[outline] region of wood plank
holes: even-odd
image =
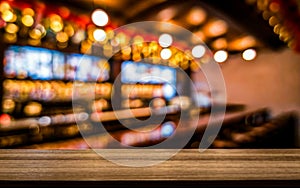
[[[63,181],[67,180],[72,181],[87,181],[91,180],[96,181],[147,181],[151,180],[178,181],[200,181],[249,180],[300,180],[300,150],[296,149],[284,149],[280,150],[274,149],[267,150],[251,149],[238,149],[234,150],[222,149],[210,149],[200,153],[197,149],[184,149],[168,160],[157,165],[145,167],[135,167],[121,166],[105,159],[97,154],[92,150],[24,150],[20,149],[16,150],[7,150],[0,150],[0,181],[28,180],[35,181]],[[158,150],[144,149],[139,151],[122,149],[101,150],[115,159],[134,160],[140,160],[146,162],[158,161],[171,154],[175,150]]]

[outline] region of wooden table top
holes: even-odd
[[[30,182],[32,184],[35,182],[58,182],[63,183],[74,182],[85,182],[85,186],[94,184],[96,182],[108,185],[107,182],[113,183],[122,182],[148,182],[147,185],[151,185],[151,182],[172,182],[173,188],[182,184],[173,182],[195,183],[222,182],[232,182],[226,185],[253,185],[253,182],[267,183],[274,185],[282,183],[287,187],[287,185],[300,186],[300,149],[208,149],[201,153],[196,149],[184,149],[180,151],[174,156],[165,161],[153,166],[139,167],[121,166],[105,159],[92,150],[50,150],[18,149],[2,149],[0,152],[0,184],[5,185],[15,184],[20,185]],[[104,151],[116,158],[121,158],[133,162],[132,160],[138,160],[146,162],[153,162],[153,160],[158,160],[175,151],[169,149],[153,150],[149,149],[139,150],[138,153],[131,150],[110,149]],[[241,182],[248,182],[245,184],[241,184]]]

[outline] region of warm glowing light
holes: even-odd
[[[280,6],[279,3],[275,2],[272,2],[269,6],[270,10],[275,13],[279,11],[280,10]]]
[[[60,16],[56,14],[52,14],[50,17],[50,22],[56,21],[60,21],[58,22],[62,21],[62,20]]]
[[[10,43],[15,43],[17,40],[17,34],[13,33],[14,34],[6,33],[4,35],[4,41]]]
[[[289,33],[287,28],[286,27],[282,27],[281,29],[280,27],[279,35],[279,39],[285,42],[286,42],[291,38],[290,33]]]
[[[89,53],[91,49],[91,42],[88,40],[83,40],[81,43],[81,49],[80,49],[82,53]]]
[[[1,127],[4,126],[2,127],[9,126],[11,123],[11,117],[7,114],[4,114],[0,115],[0,125]]]
[[[191,61],[190,65],[190,69],[194,72],[198,72],[200,69],[200,63],[198,63],[195,61]]]
[[[172,51],[170,49],[166,48],[167,49],[162,49],[160,54],[161,58],[166,60],[170,58],[172,55]]]
[[[24,15],[22,18],[22,22],[25,26],[30,27],[34,24],[34,20],[32,16],[28,15]]]
[[[274,33],[279,34],[280,30],[282,26],[280,24],[276,24],[278,25],[275,25],[273,29]]]
[[[266,11],[263,11],[262,15],[265,20],[270,20],[268,19],[272,16],[271,12],[268,11],[268,10],[264,10]]]
[[[175,7],[171,7],[167,8],[159,12],[157,15],[158,20],[164,21],[168,21],[172,19],[176,14],[176,9],[173,8]]]
[[[15,102],[11,99],[7,99],[3,101],[3,111],[6,112],[12,112],[14,110],[15,106]]]
[[[166,101],[164,99],[160,98],[154,98],[151,102],[151,106],[155,108],[158,108],[166,106]]]
[[[172,44],[173,40],[172,36],[169,34],[163,34],[161,35],[160,36],[158,41],[160,45],[160,46],[164,47],[168,47]]]
[[[96,28],[97,27],[93,25],[89,25],[87,28],[87,36],[90,41],[94,41],[95,40],[93,34],[94,36],[94,32]]]
[[[217,50],[222,49],[226,49],[228,44],[226,39],[224,38],[220,38],[216,39],[216,40],[212,42],[211,46],[215,49]]]
[[[219,63],[225,62],[226,61],[228,57],[228,53],[227,52],[223,50],[221,50],[217,51],[214,55],[214,60]]]
[[[39,115],[42,109],[42,105],[36,102],[31,102],[27,104],[24,108],[24,113],[27,115]]]
[[[10,9],[10,5],[6,2],[2,2],[0,5],[0,11],[3,12],[6,10]]]
[[[9,10],[4,10],[6,11],[2,12],[2,19],[7,22],[11,21],[14,17],[14,14]]]
[[[142,44],[144,42],[144,38],[142,36],[138,35],[134,37],[133,40],[133,44],[138,45]]]
[[[157,51],[159,46],[158,46],[157,42],[152,41],[149,45],[149,48],[151,52],[153,52]]]
[[[257,8],[260,10],[266,10],[268,7],[269,2],[267,1],[261,0],[263,1],[257,1]]]
[[[109,20],[108,16],[106,12],[100,9],[98,9],[93,12],[91,17],[94,24],[98,26],[103,26],[107,25],[107,24]]]
[[[72,37],[73,36],[75,32],[73,27],[71,27],[73,26],[69,24],[65,26],[64,31],[65,32],[67,33],[69,37]]]
[[[199,45],[195,46],[192,50],[192,55],[196,58],[200,58],[205,54],[206,50],[204,46],[202,45]]]
[[[270,26],[274,26],[279,23],[279,21],[277,17],[275,16],[273,16],[269,18],[269,24]]]
[[[64,18],[68,18],[69,17],[71,12],[70,9],[66,8],[68,7],[63,6],[61,7],[59,7],[58,10],[59,14]]]
[[[63,26],[61,22],[57,21],[54,21],[50,23],[50,27],[54,32],[58,32],[62,30],[63,28]]]
[[[14,33],[18,32],[19,28],[16,24],[11,23],[9,24],[5,27],[6,32],[9,33],[13,34]]]
[[[122,54],[127,55],[129,56],[131,53],[131,48],[127,46],[123,47],[121,50]]]
[[[42,35],[42,32],[38,29],[34,28],[36,29],[34,29],[29,32],[29,36],[33,39],[40,39]]]
[[[239,51],[254,47],[254,46],[258,44],[257,43],[254,37],[250,36],[242,36],[244,37],[240,37],[232,41],[228,44],[228,49],[231,50]]]
[[[114,38],[115,33],[114,32],[113,30],[109,29],[110,30],[106,30],[106,34],[108,39],[110,39]]]
[[[69,37],[68,36],[65,32],[59,32],[58,34],[57,32],[56,39],[57,41],[62,43],[67,42]]]
[[[253,60],[256,56],[257,55],[255,50],[253,49],[248,49],[244,51],[242,55],[243,59],[248,61]]]
[[[204,33],[200,30],[198,31],[197,31],[193,34],[191,39],[194,44],[201,43],[199,42],[204,42],[206,39],[206,37]]]
[[[226,22],[222,20],[215,20],[213,21],[212,21],[205,25],[203,29],[205,34],[210,37],[214,37],[222,35],[226,33],[228,28],[228,26]]]
[[[136,62],[140,61],[142,59],[140,54],[138,53],[134,53],[132,57],[132,59]]]
[[[50,20],[50,28],[55,32],[59,32],[63,29],[63,25],[61,17],[59,15],[53,14],[55,15],[51,15]]]
[[[100,42],[105,40],[106,38],[106,34],[104,30],[100,29],[95,29],[93,33],[93,36],[95,40]]]
[[[39,39],[28,39],[28,44],[34,46],[40,46],[41,44],[41,40]]]
[[[22,10],[22,15],[28,15],[33,17],[35,13],[33,9],[29,8],[26,8]]]
[[[123,33],[122,32],[118,33],[115,37],[115,39],[119,41],[120,46],[126,46],[129,41],[129,38]]]
[[[206,14],[205,10],[201,9],[203,8],[198,7],[194,7],[189,13],[187,16],[187,20],[190,24],[194,25],[198,25],[204,22],[206,18],[207,15]]]

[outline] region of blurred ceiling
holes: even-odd
[[[234,53],[251,47],[259,49],[264,47],[269,48],[274,50],[279,49],[285,45],[273,31],[273,27],[269,25],[268,20],[263,19],[262,14],[257,9],[255,0],[250,1],[236,0],[227,1],[221,0],[142,0],[144,1],[129,0],[60,0],[64,3],[72,7],[90,12],[97,8],[104,9],[108,14],[112,22],[119,26],[138,21],[164,21],[179,25],[193,32],[203,40],[208,46],[214,50],[222,49],[226,48],[229,52]]]
[[[240,53],[247,49],[252,48],[257,50],[266,49],[277,50],[287,46],[300,53],[300,0],[232,0],[228,1],[220,0],[122,0],[61,0],[57,1],[49,0],[4,0],[1,4],[1,10],[0,28],[3,28],[4,39],[10,43],[26,41],[24,43],[34,42],[38,44],[42,41],[55,46],[56,41],[65,48],[77,45],[85,46],[85,43],[90,45],[91,41],[95,41],[94,30],[103,29],[107,32],[112,29],[131,23],[143,21],[157,21],[170,23],[178,25],[190,31],[197,36],[214,52],[221,50],[225,50],[231,54]],[[108,14],[109,20],[109,24],[98,27],[92,22],[91,15],[95,9],[102,9]],[[32,14],[21,12],[27,8],[32,8]],[[6,9],[11,5],[15,10]],[[74,22],[73,26],[70,22]]]

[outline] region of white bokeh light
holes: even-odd
[[[93,12],[91,17],[94,24],[98,26],[104,26],[108,23],[109,19],[107,13],[104,11],[100,9],[98,9]]]
[[[243,59],[248,61],[253,60],[256,56],[257,55],[255,50],[253,49],[249,49],[245,50],[242,54]]]
[[[228,57],[228,53],[227,52],[223,50],[221,50],[217,51],[214,55],[214,60],[219,63],[225,62],[226,61]]]
[[[159,37],[158,41],[160,45],[160,46],[164,47],[168,47],[172,44],[173,40],[172,36],[169,34],[163,34]]]
[[[166,48],[167,49],[162,49],[160,54],[162,59],[166,60],[170,58],[172,55],[172,51],[170,49]]]
[[[104,30],[100,29],[96,29],[95,31],[94,29],[93,36],[96,41],[100,41],[100,42],[105,40],[106,38],[106,34]]]
[[[205,55],[206,50],[204,46],[202,45],[199,45],[195,46],[192,50],[192,54],[195,58],[199,58],[203,57],[204,53]]]

